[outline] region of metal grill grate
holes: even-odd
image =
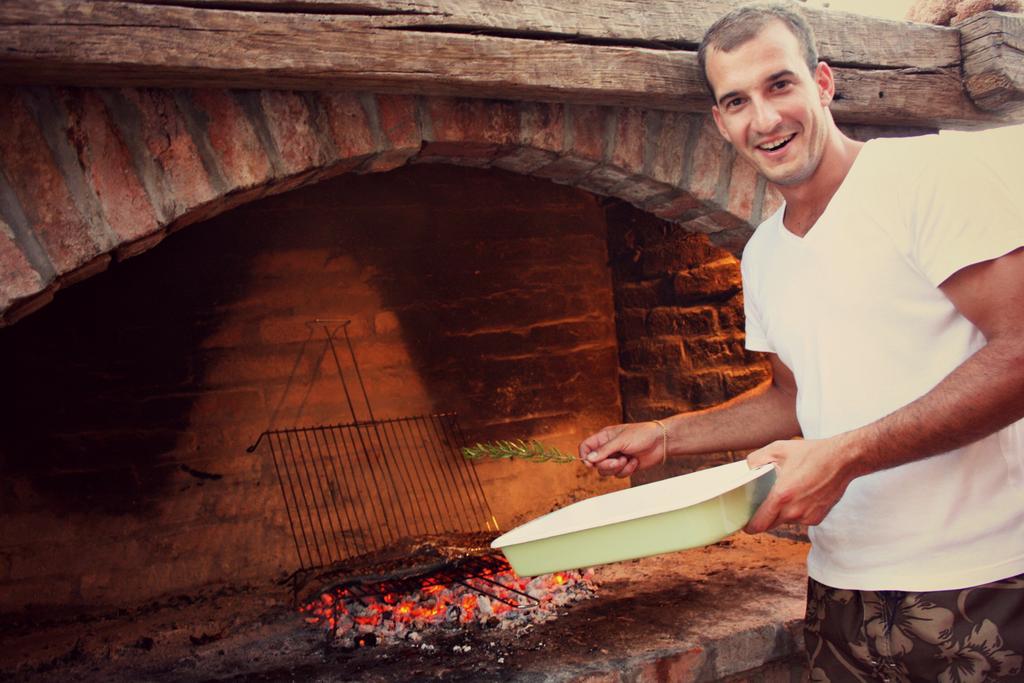
[[[459,453],[463,442],[454,413],[446,413],[366,422],[266,431],[259,438],[267,442],[280,485],[301,569],[324,567],[341,560],[379,550],[403,538],[455,532],[475,532],[496,529],[474,469]]]
[[[309,325],[322,325],[352,417],[350,423],[266,430],[248,450],[252,453],[265,441],[274,463],[301,570],[315,569],[382,549],[401,539],[447,533],[497,531],[497,524],[487,505],[479,479],[471,464],[460,454],[464,441],[454,413],[375,420],[345,321],[316,320]],[[369,420],[359,420],[334,342],[334,332],[325,323],[340,322]]]

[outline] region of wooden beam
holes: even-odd
[[[971,97],[979,107],[1019,119],[1024,117],[1024,41],[1024,16],[995,12],[986,12],[974,16],[959,25],[962,43],[964,84]]]
[[[555,41],[375,27],[364,17],[216,10],[128,3],[48,0],[6,0],[0,4],[0,82],[104,86],[209,87],[330,90],[335,89],[635,106],[680,111],[707,111],[708,105],[693,51],[578,44]],[[837,120],[852,123],[964,128],[989,126],[1007,119],[977,109],[964,94],[957,69],[863,69],[841,68],[836,70],[840,93],[833,107]]]
[[[223,9],[240,8],[292,13],[364,15],[377,27],[412,28],[498,34],[518,34],[626,45],[670,46],[695,50],[708,27],[729,9],[750,0],[589,0],[582,2],[559,0],[135,0],[139,4],[187,6]],[[820,56],[834,65],[932,69],[956,66],[960,61],[959,34],[955,29],[924,24],[878,19],[851,13],[806,8],[801,8],[816,35]]]

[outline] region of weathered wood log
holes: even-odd
[[[259,9],[263,11],[327,14],[365,15],[378,27],[438,30],[534,38],[559,38],[630,46],[671,46],[695,50],[707,28],[729,8],[750,0],[689,0],[677,3],[671,0],[590,0],[578,3],[565,0],[329,0],[190,0],[189,4],[198,7]],[[803,9],[816,35],[821,57],[836,65],[891,67],[942,68],[960,64],[959,32],[945,27],[885,20],[849,13],[807,8]],[[135,0],[140,4],[166,5],[181,4],[179,0]]]
[[[1024,115],[1024,35],[1024,16],[993,12],[987,12],[972,17],[960,25],[963,56],[963,74],[965,86],[972,99],[981,108],[1020,118]]]
[[[7,0],[0,5],[0,82],[105,86],[212,87],[331,90],[342,89],[632,106],[681,111],[705,111],[708,105],[693,51],[609,46],[376,27],[366,16],[288,14],[107,2],[66,2],[59,0]],[[1006,118],[977,109],[963,91],[958,69],[836,69],[840,95],[832,108],[838,120],[850,123],[966,128],[991,125]]]

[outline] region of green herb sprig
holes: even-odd
[[[485,443],[478,443],[471,447],[462,447],[462,454],[466,459],[475,460],[486,458],[495,459],[519,459],[531,462],[544,462],[567,463],[578,461],[577,457],[561,452],[557,448],[545,445],[535,440],[525,441],[520,439],[515,441],[501,440]]]

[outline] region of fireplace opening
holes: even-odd
[[[378,418],[457,412],[467,442],[506,438],[537,438],[571,453],[585,432],[621,420],[617,347],[605,209],[592,194],[503,172],[440,166],[411,166],[386,174],[343,177],[252,203],[177,233],[153,250],[67,290],[54,303],[0,333],[14,405],[4,416],[2,558],[5,610],[115,605],[217,583],[263,581],[295,570],[294,545],[271,461],[246,449],[263,430],[338,423],[349,411],[323,344],[298,354],[308,335],[307,321],[318,318],[345,319]],[[572,465],[507,462],[473,463],[498,524],[504,529],[584,496],[618,487]]]
[[[741,303],[735,257],[710,242],[626,205],[565,186],[501,171],[438,165],[412,165],[389,173],[342,177],[256,201],[174,234],[156,248],[62,292],[54,302],[0,333],[13,407],[0,417],[3,495],[0,499],[0,638],[10,645],[0,671],[66,671],[68,667],[113,668],[163,652],[162,667],[175,646],[216,658],[229,640],[287,622],[288,643],[298,628],[322,640],[326,623],[334,640],[349,646],[368,633],[381,645],[398,632],[402,617],[385,627],[383,615],[445,607],[445,624],[472,613],[483,633],[508,632],[511,645],[525,628],[566,610],[572,600],[627,590],[661,602],[660,591],[626,587],[629,567],[610,568],[597,592],[598,577],[569,573],[541,577],[539,587],[503,571],[473,570],[490,538],[422,532],[376,545],[354,543],[378,531],[374,518],[356,519],[347,564],[301,557],[273,457],[246,449],[259,434],[333,425],[357,439],[329,345],[306,324],[314,320],[344,320],[374,414],[357,416],[404,430],[407,418],[458,415],[458,429],[441,424],[430,441],[464,442],[533,438],[570,454],[585,435],[607,424],[711,405],[765,379],[763,363],[741,351]],[[459,464],[475,473],[494,528],[504,530],[568,503],[629,484],[602,479],[575,464],[485,460]],[[469,562],[469,575],[446,582],[444,601],[422,591],[426,564],[446,577]],[[298,591],[280,583],[303,566],[320,571]],[[351,598],[352,629],[339,633],[340,610],[323,608]],[[402,591],[359,588],[415,576],[418,587]],[[715,454],[661,471],[660,476],[737,456]],[[401,566],[375,574],[391,554]],[[354,368],[343,363],[342,374],[355,388]],[[491,618],[497,614],[513,619],[507,630]],[[322,431],[304,443],[324,446]]]

